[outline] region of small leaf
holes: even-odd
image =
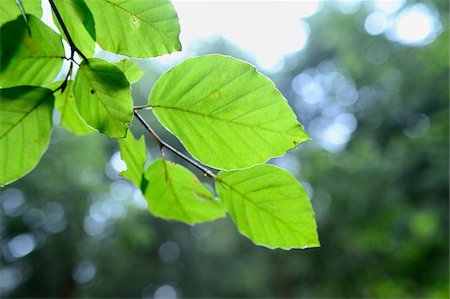
[[[104,60],[97,58],[92,58],[81,63],[76,76],[73,90],[79,113],[86,123],[100,132],[108,136],[121,138],[126,136],[127,130],[130,126],[133,114],[133,104],[130,92],[130,86],[125,76],[118,67]]]
[[[66,87],[63,93],[60,89],[54,93],[55,101],[55,106],[60,114],[60,122],[59,124],[63,126],[68,130],[78,135],[83,135],[95,132],[97,131],[90,127],[89,127],[85,121],[81,117],[78,111],[75,101],[73,93],[73,81],[69,80]],[[59,81],[51,84],[47,87],[53,90],[59,87],[64,81]]]
[[[22,177],[32,170],[37,164],[49,145],[52,122],[53,103],[54,99],[52,91],[46,88],[27,86],[21,86],[17,87],[0,89],[0,186],[10,183]]]
[[[219,172],[216,184],[216,190],[225,207],[236,224],[240,233],[249,238],[256,244],[265,246],[269,248],[280,248],[285,249],[315,247],[320,246],[318,239],[314,214],[307,194],[303,188],[289,172],[271,165],[259,165],[248,169],[230,172]]]
[[[218,55],[208,55],[187,60],[171,69],[158,80],[151,93],[149,103],[159,121],[179,139],[190,153],[201,162],[215,168],[228,170],[248,167],[266,162],[270,158],[284,155],[287,150],[294,148],[301,142],[306,141],[308,137],[285,99],[270,80],[258,72],[249,64],[231,57]]]
[[[8,22],[15,20],[19,16],[20,16],[24,13],[28,14],[32,14],[38,18],[41,18],[43,13],[41,5],[41,0],[21,0],[22,9],[15,0],[1,0],[0,5],[0,26]],[[23,8],[23,13],[22,11]]]
[[[153,215],[163,218],[181,221],[190,224],[214,220],[225,216],[225,212],[219,201],[215,199],[209,190],[199,182],[195,175],[185,168],[176,164],[162,160],[155,160],[144,173],[149,183],[148,187],[144,195],[148,202],[148,208]]]
[[[132,84],[139,80],[144,74],[144,72],[143,71],[139,69],[139,67],[136,62],[132,61],[128,59],[124,59],[120,61],[115,63],[115,65],[119,67],[120,70],[124,73],[127,78],[131,85]]]
[[[27,15],[28,25],[22,16],[18,17],[15,21],[9,22],[4,25],[0,28],[0,86],[7,87],[22,85],[42,85],[51,82],[57,75],[63,63],[64,51],[60,36],[36,17],[32,15]]]
[[[58,10],[74,43],[83,54],[89,58],[94,54],[95,46],[95,42],[93,38],[95,38],[95,28],[93,16],[89,9],[83,0],[55,0],[54,3]],[[65,39],[67,39],[55,15],[53,18],[54,22]]]
[[[125,138],[119,139],[120,147],[120,154],[121,158],[127,166],[126,170],[121,172],[120,175],[126,178],[135,184],[139,188],[145,193],[148,183],[147,179],[144,176],[146,157],[146,149],[145,140],[143,136],[137,140],[134,137],[130,131],[127,135]]]
[[[181,50],[181,46],[178,38],[180,30],[177,14],[169,0],[138,1],[113,0],[85,0],[94,17],[96,37],[96,41],[103,49],[111,52],[135,57],[146,58],[158,56]]]

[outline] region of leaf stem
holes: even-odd
[[[166,148],[175,154],[200,170],[204,173],[204,175],[216,180],[217,176],[211,171],[199,163],[183,154],[160,138],[154,130],[150,126],[142,117],[138,112],[138,110],[146,108],[142,106],[138,106],[134,108],[134,114],[141,123],[147,130],[155,140],[159,146],[161,151]]]
[[[62,18],[58,10],[55,5],[53,0],[48,0],[55,15],[66,37],[71,49],[71,54],[70,59],[73,60],[74,54],[76,52],[84,59],[82,60],[87,60],[87,57],[78,49],[74,43]]]

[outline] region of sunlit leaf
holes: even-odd
[[[36,17],[32,15],[27,15],[28,25],[22,16],[11,22],[4,24],[0,29],[0,86],[7,87],[22,85],[41,85],[51,82],[57,75],[62,65],[65,54],[60,36]]]
[[[128,81],[132,84],[139,80],[144,74],[144,73],[139,67],[136,62],[132,61],[128,59],[124,59],[120,61],[115,63],[116,67],[117,65],[125,75]]]
[[[45,88],[28,86],[20,86],[18,87],[0,89],[0,185],[4,185],[12,182],[24,176],[36,166],[49,144],[52,125],[52,120],[53,104],[54,98],[51,90]]]
[[[127,169],[119,174],[126,178],[135,184],[139,188],[144,192],[146,189],[148,184],[147,180],[144,176],[146,157],[146,149],[145,140],[143,136],[137,140],[134,137],[130,131],[125,138],[119,139],[120,147],[120,153],[121,159],[126,163]]]
[[[140,58],[154,57],[181,50],[181,46],[178,38],[180,31],[177,14],[169,0],[136,1],[120,0],[85,0],[94,17],[95,24],[96,40],[99,45],[104,49],[111,52]]]
[[[97,58],[93,58],[82,62],[77,73],[73,89],[77,107],[80,115],[90,126],[96,129],[100,132],[112,137],[125,137],[127,130],[130,126],[133,114],[133,104],[130,92],[130,85],[125,76],[117,66],[104,60]]]
[[[145,197],[148,202],[148,208],[154,215],[163,218],[181,221],[190,224],[214,220],[225,216],[225,212],[219,201],[214,199],[214,197],[208,189],[196,178],[194,174],[182,166],[162,160],[155,160],[144,173],[149,185],[145,193]]]
[[[55,0],[54,2],[74,43],[83,54],[89,58],[94,54],[95,44],[94,37],[95,39],[95,30],[93,17],[89,9],[83,0]],[[54,22],[65,39],[66,37],[55,15],[53,17]]]
[[[19,16],[23,15],[22,10],[15,0],[0,0],[0,26],[10,21],[15,20]],[[21,4],[24,11],[24,13],[31,14],[39,18],[43,17],[42,16],[42,11],[41,0],[21,0]]]
[[[307,136],[288,103],[270,80],[258,72],[249,64],[231,57],[218,55],[209,55],[201,57],[189,59],[170,70],[159,79],[152,90],[149,102],[156,116],[166,128],[179,138],[189,152],[203,163],[216,168],[229,170],[248,167],[257,164],[263,163],[272,157],[284,155],[286,151],[295,147],[301,142],[307,140]]]
[[[59,124],[63,126],[68,130],[78,135],[83,135],[91,133],[96,132],[93,128],[89,127],[79,114],[75,101],[73,93],[73,81],[69,80],[66,87],[63,93],[60,89],[54,93],[55,101],[55,106],[60,114],[60,122]],[[63,81],[59,81],[47,86],[53,90],[57,88],[61,85]]]
[[[300,184],[289,172],[271,165],[259,165],[248,169],[230,172],[219,172],[216,185],[216,189],[219,196],[241,233],[249,238],[256,244],[272,248],[280,247],[284,249],[314,247],[320,246],[316,229],[314,214],[307,194]]]

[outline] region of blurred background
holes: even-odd
[[[54,130],[50,147],[37,168],[24,178],[0,190],[1,248],[0,287],[2,297],[153,298],[159,299],[216,297],[299,298],[449,298],[449,62],[448,1],[348,1],[266,2],[174,1],[181,22],[183,51],[155,59],[137,61],[146,74],[132,89],[135,105],[146,104],[151,88],[162,73],[189,57],[211,53],[228,54],[248,61],[273,80],[285,96],[312,139],[286,155],[271,162],[291,171],[308,191],[316,216],[322,248],[286,251],[258,247],[239,234],[230,218],[193,226],[159,219],[150,215],[139,191],[117,174],[125,167],[119,156],[117,141],[100,135],[77,136],[58,126]],[[142,113],[166,140],[181,149],[180,143],[157,124],[150,111]],[[149,157],[159,157],[157,145],[146,135]],[[131,129],[135,136],[146,133],[136,121]],[[99,51],[96,55],[116,61],[122,57]],[[49,9],[44,2],[44,19],[48,21]]]

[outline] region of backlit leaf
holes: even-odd
[[[133,104],[130,92],[130,85],[125,76],[117,66],[104,60],[97,58],[92,58],[81,63],[76,76],[73,90],[78,110],[81,116],[91,127],[108,136],[121,138],[126,136],[127,130],[130,126],[133,114]]]
[[[219,172],[216,184],[216,190],[221,200],[242,234],[249,238],[256,244],[272,248],[281,248],[285,249],[315,247],[320,246],[317,234],[314,214],[307,194],[303,188],[289,172],[271,165],[259,165],[248,169],[230,172]]]
[[[14,20],[19,16],[24,15],[21,9],[15,0],[0,0],[0,26],[10,21]],[[21,0],[22,7],[25,13],[33,15],[39,18],[42,18],[42,13],[41,0]]]
[[[28,21],[28,27],[22,15],[12,22],[5,23],[0,29],[0,86],[7,87],[22,85],[42,85],[51,82],[57,75],[62,65],[65,54],[60,36],[36,17],[32,15],[27,15]]]
[[[120,153],[121,159],[126,163],[127,169],[119,174],[126,178],[135,184],[139,188],[144,192],[146,189],[148,184],[147,180],[144,176],[146,157],[146,149],[145,140],[143,136],[137,140],[134,137],[130,131],[125,138],[119,139],[120,147]]]
[[[95,27],[93,17],[89,9],[83,0],[55,0],[54,2],[74,43],[83,54],[89,58],[94,54],[95,44],[94,38],[95,38]],[[64,33],[56,17],[54,15],[53,20],[64,38],[66,38]]]
[[[103,49],[111,52],[130,56],[143,58],[154,57],[181,50],[181,46],[178,38],[180,31],[177,14],[169,0],[134,1],[122,0],[85,0],[93,15],[95,23],[96,41]]]
[[[144,173],[149,185],[144,195],[148,203],[148,207],[153,215],[163,218],[181,221],[190,224],[214,220],[225,216],[225,212],[219,201],[214,199],[214,197],[211,193],[188,169],[176,164],[162,160],[155,160]]]
[[[231,57],[218,55],[209,55],[187,60],[171,69],[158,80],[151,93],[149,103],[159,121],[176,136],[177,136],[191,154],[200,161],[212,167],[229,170],[243,168],[266,162],[269,158],[284,155],[286,151],[295,147],[301,142],[307,140],[307,136],[288,103],[270,80],[258,72],[249,64]]]
[[[46,88],[27,86],[20,86],[18,87],[0,89],[0,185],[4,185],[12,182],[22,177],[32,170],[37,164],[49,145],[52,122],[53,103],[54,99],[52,91]]]
[[[73,93],[73,81],[69,80],[65,89],[62,94],[60,89],[54,93],[55,101],[55,106],[60,114],[60,122],[59,124],[63,126],[68,130],[78,135],[83,135],[91,133],[96,132],[93,128],[89,127],[85,121],[81,117],[78,111],[75,101]],[[53,90],[59,87],[62,83],[62,81],[58,81],[48,86],[48,88],[53,89]]]
[[[115,64],[125,75],[128,81],[132,84],[139,80],[144,74],[144,72],[138,67],[137,63],[128,59],[124,59],[120,61],[115,63]]]

